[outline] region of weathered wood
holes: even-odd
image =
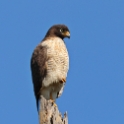
[[[43,96],[41,96],[40,109],[39,114],[39,118],[40,124],[68,124],[68,122],[67,111],[64,115],[64,117],[62,117],[61,113],[59,111],[57,106],[54,102],[50,100],[46,100]]]

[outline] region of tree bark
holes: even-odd
[[[64,117],[62,117],[61,113],[60,113],[56,104],[51,100],[47,100],[42,96],[41,95],[41,99],[40,102],[41,100],[40,104],[39,117],[40,124],[68,124],[68,122],[67,111],[64,115]]]

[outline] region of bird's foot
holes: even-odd
[[[57,106],[54,100],[52,98],[51,101],[54,107],[58,107]]]
[[[53,106],[56,107],[57,107],[57,105],[54,101]]]
[[[61,83],[63,83],[67,82],[66,81],[65,77],[64,79],[63,77],[61,81],[63,82]]]

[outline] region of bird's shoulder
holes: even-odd
[[[47,57],[46,54],[47,50],[46,46],[43,46],[41,42],[34,50],[34,51],[31,58],[31,65],[36,64],[36,63],[41,65],[42,64],[44,63]]]

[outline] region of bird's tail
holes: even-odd
[[[39,98],[36,98],[36,102],[37,112],[39,112],[39,102],[40,102]]]

